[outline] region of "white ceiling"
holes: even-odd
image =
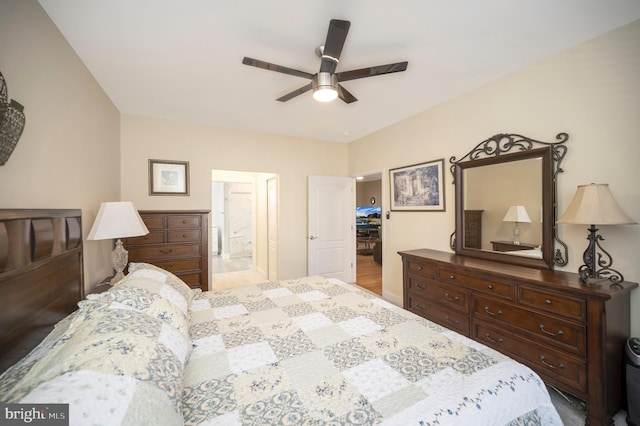
[[[640,1],[634,0],[330,0],[314,1],[286,0],[38,0],[120,112],[285,135],[340,142],[350,142],[537,61],[640,18]],[[310,91],[282,104],[276,98],[307,84],[309,80],[243,65],[242,58],[246,56],[316,74],[321,63],[313,50],[324,43],[330,18],[350,20],[351,26],[336,72],[408,60],[408,71],[345,82],[344,86],[359,100],[348,105],[339,100],[326,104],[313,101]]]

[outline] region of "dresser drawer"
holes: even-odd
[[[466,313],[469,311],[469,292],[463,288],[453,285],[446,286],[433,280],[427,279],[420,275],[409,273],[409,292],[415,296],[422,297]]]
[[[473,305],[473,313],[475,318],[490,321],[497,321],[521,331],[533,340],[546,343],[583,357],[586,353],[586,335],[584,326],[539,313],[523,309],[514,305],[491,299],[474,296]]]
[[[167,239],[169,243],[184,242],[199,242],[201,239],[201,235],[202,235],[200,230],[192,230],[184,229],[186,230],[172,231],[168,231],[168,239]]]
[[[585,360],[535,343],[527,339],[500,329],[474,322],[471,333],[472,338],[510,356],[534,369],[543,379],[553,383],[561,383],[575,389],[580,394],[585,394],[587,390],[587,365]]]
[[[154,264],[159,267],[171,272],[175,274],[181,271],[186,271],[201,270],[201,258],[197,257],[197,258],[182,259],[166,260],[155,261]]]
[[[448,309],[421,297],[409,295],[409,305],[408,310],[427,319],[469,337],[469,320],[468,314],[457,311],[452,309]]]
[[[167,228],[196,228],[201,226],[201,217],[196,215],[168,215],[167,218]]]
[[[413,273],[422,275],[427,278],[435,279],[435,274],[436,268],[434,264],[426,263],[420,263],[409,260],[407,264],[408,271]]]
[[[574,319],[584,321],[586,317],[586,301],[580,298],[552,293],[542,290],[530,288],[521,285],[518,290],[518,300],[520,304],[532,307],[544,311]]]
[[[127,246],[138,245],[143,245],[163,243],[165,242],[165,231],[150,231],[149,233],[143,236],[127,238],[126,242]]]
[[[152,229],[160,229],[164,228],[164,220],[165,216],[163,215],[140,215],[143,220],[147,228],[151,230]]]
[[[200,250],[200,244],[163,244],[165,245],[151,246],[135,246],[129,248],[129,257],[133,262],[136,259],[157,259],[179,257],[196,257],[201,255]]]
[[[508,283],[504,283],[492,280],[489,280],[461,273],[445,268],[438,268],[438,280],[444,283],[452,283],[462,285],[471,289],[506,299],[513,300],[513,285]]]
[[[207,289],[202,287],[201,279],[201,275],[197,273],[192,273],[184,274],[176,273],[178,274],[174,274],[192,288],[200,288],[204,291],[208,290]]]

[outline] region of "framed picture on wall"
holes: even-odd
[[[149,159],[149,195],[189,195],[189,163],[185,161],[157,160]]]
[[[445,211],[444,175],[443,171],[444,165],[444,159],[431,161],[390,170],[391,200],[391,211]]]

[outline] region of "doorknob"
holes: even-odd
[[[317,236],[313,236],[313,235],[309,237],[310,240],[314,240],[318,238]]]

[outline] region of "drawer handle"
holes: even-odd
[[[561,363],[557,366],[547,363],[544,356],[540,356],[540,360],[543,364],[549,368],[556,369],[564,369],[564,365]]]
[[[183,220],[182,223],[185,224],[188,222],[185,220]]]
[[[547,299],[545,299],[544,303],[548,305],[551,305],[552,304],[551,300]]]
[[[423,284],[420,284],[416,285],[416,287],[422,290],[424,290],[428,287],[427,286]]]
[[[458,301],[460,297],[456,296],[452,298],[449,295],[449,293],[445,293],[444,297],[448,300],[451,301]]]
[[[187,235],[185,234],[182,235],[183,238],[187,238]]]
[[[161,249],[159,249],[160,253],[166,254],[167,253],[171,253],[172,251],[172,249],[165,250]]]
[[[551,332],[545,330],[544,324],[540,324],[539,327],[540,330],[547,335],[555,337],[556,336],[561,336],[565,333],[561,330],[559,330],[555,333]]]
[[[417,268],[420,272],[423,268],[422,266],[418,266]]]
[[[455,276],[454,275],[450,275],[449,278],[453,280],[454,278],[455,280]]]
[[[485,306],[484,308],[485,312],[492,316],[502,315],[503,312],[500,310],[499,310],[495,313],[490,311],[488,306]]]
[[[453,321],[449,319],[449,316],[446,316],[445,319],[448,323],[455,325],[459,325],[459,320]]]
[[[490,284],[486,287],[490,290],[494,289],[493,288],[493,285]]]
[[[426,311],[426,307],[422,306],[418,304],[417,306],[416,304],[416,308],[422,311]]]
[[[485,335],[486,339],[493,343],[503,343],[503,339],[502,338],[498,338],[497,340],[491,338],[489,333],[486,333]]]

